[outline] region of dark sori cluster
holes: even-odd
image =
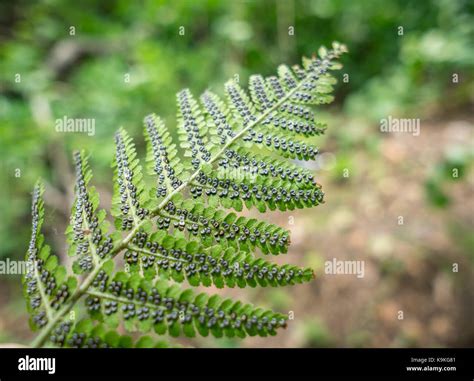
[[[177,97],[179,110],[182,116],[182,127],[186,132],[188,141],[191,147],[192,159],[192,164],[195,169],[199,168],[200,162],[199,156],[203,161],[208,162],[211,156],[210,152],[206,149],[204,141],[200,134],[199,129],[198,121],[195,114],[198,114],[192,109],[195,104],[194,99],[191,103],[192,96],[187,88],[178,93]]]
[[[225,87],[228,98],[234,108],[243,120],[243,126],[246,127],[250,122],[254,122],[257,119],[250,109],[248,100],[244,98],[244,96],[238,87],[234,83],[228,82]]]
[[[314,60],[310,65],[307,71],[303,71],[302,69],[295,70],[296,75],[301,79],[307,76],[309,80],[305,81],[302,85],[302,91],[298,91],[291,96],[291,101],[294,102],[306,104],[313,103],[314,97],[312,93],[316,87],[316,82],[320,77],[322,75],[326,74],[332,58],[336,57],[336,53],[331,50],[323,60],[319,59]],[[287,68],[286,70],[282,70],[280,74],[286,86],[290,89],[294,89],[297,85],[297,83]]]
[[[43,268],[43,261],[38,257],[40,249],[37,245],[37,240],[40,233],[40,219],[41,197],[41,191],[39,187],[34,188],[32,202],[32,232],[27,255],[27,273],[25,274],[26,286],[26,291],[30,298],[30,307],[37,312],[33,316],[33,321],[36,326],[41,327],[45,326],[48,321],[46,314],[44,310],[39,310],[41,306],[41,299],[39,287],[44,287],[46,292],[50,295],[55,286],[55,282],[49,280],[50,276],[49,272]],[[48,281],[46,286],[38,285],[42,278]]]
[[[279,112],[283,114],[285,113],[304,120],[296,120],[288,119],[282,115],[278,116],[278,112],[271,113],[261,124],[266,125],[270,124],[281,129],[303,134],[307,136],[320,134],[322,129],[316,129],[314,123],[314,115],[311,110],[298,105],[288,104],[284,104],[279,107]],[[259,75],[255,75],[250,77],[250,86],[252,98],[258,105],[260,105],[262,110],[268,109],[273,106],[273,101],[270,100],[271,95],[268,94],[263,77]]]
[[[223,180],[210,176],[205,175],[202,171],[196,179],[198,184],[192,187],[190,191],[194,198],[200,197],[205,189],[204,193],[208,196],[212,196],[216,195],[222,198],[249,200],[253,198],[257,200],[261,200],[267,202],[277,203],[282,202],[286,205],[290,205],[299,207],[301,202],[306,204],[317,205],[323,202],[324,197],[324,193],[320,187],[316,187],[313,189],[295,189],[287,190],[286,188],[263,185],[254,185],[243,183],[237,183],[227,179]]]
[[[39,248],[37,246],[37,238],[40,233],[40,217],[39,213],[41,198],[40,189],[36,186],[33,192],[32,203],[32,228],[31,239],[29,245],[27,257],[28,262],[28,274],[32,279],[34,276],[34,265],[40,265],[40,261],[38,257],[39,252]]]
[[[94,265],[93,260],[91,255],[86,255],[82,257],[78,260],[78,262],[79,266],[82,271],[86,272],[90,272],[94,267]]]
[[[147,132],[151,142],[155,166],[154,167],[154,171],[157,176],[158,187],[156,193],[157,197],[165,197],[167,194],[167,188],[165,184],[165,178],[169,179],[172,188],[175,189],[179,187],[183,182],[177,178],[174,170],[171,166],[168,156],[167,149],[162,140],[155,124],[155,117],[152,115],[148,115],[145,119],[145,124]]]
[[[225,144],[229,138],[233,138],[236,134],[228,122],[226,116],[217,104],[210,92],[207,91],[201,96],[201,100],[207,112],[211,116],[216,128],[217,135],[221,138],[220,144]]]
[[[289,103],[290,104],[284,104],[279,107],[279,112],[281,113],[285,113],[292,116],[300,119],[305,120],[311,123],[311,126],[314,126],[314,122],[313,124],[315,118],[314,113],[311,109],[302,105],[298,105]],[[297,130],[294,131],[298,132]]]
[[[317,148],[302,142],[296,142],[293,140],[282,137],[255,131],[254,129],[249,129],[249,132],[243,138],[244,141],[267,145],[268,148],[272,148],[277,150],[292,157],[302,158],[306,160],[309,159],[314,160],[318,152]]]
[[[29,303],[30,307],[35,313],[33,316],[33,323],[38,327],[44,327],[48,322],[48,317],[46,311],[41,309],[42,305],[42,298],[45,298],[44,302],[49,304],[42,307],[47,308],[58,309],[66,301],[70,294],[67,285],[63,284],[58,287],[56,280],[53,274],[45,268],[45,261],[38,256],[42,248],[38,246],[38,238],[40,234],[40,211],[42,207],[41,196],[41,191],[39,187],[35,187],[33,194],[32,211],[32,233],[27,256],[27,271],[25,275],[26,287],[26,292],[29,297]]]
[[[297,83],[295,79],[293,77],[291,73],[288,68],[283,68],[283,70],[281,72],[281,76],[284,83],[290,90],[293,89],[297,87]]]
[[[68,299],[69,295],[70,295],[68,286],[65,284],[61,284],[63,285],[59,286],[52,300],[51,301],[51,307],[55,309],[59,309],[62,304]]]
[[[243,154],[231,149],[227,149],[225,152],[225,156],[219,160],[218,165],[226,169],[230,167],[237,168],[242,168],[252,174],[258,175],[266,177],[270,176],[276,178],[293,181],[298,184],[310,187],[314,186],[316,184],[313,176],[310,172],[305,172],[300,168],[295,167],[291,169],[287,167],[286,169],[281,165],[274,164],[252,156],[247,152]]]
[[[73,332],[69,339],[67,343],[69,347],[76,348],[93,348],[91,349],[100,348],[107,348],[110,346],[105,342],[101,338],[97,336],[93,337],[89,336],[85,333],[81,332]]]
[[[307,73],[305,70],[298,65],[294,65],[292,68],[294,73],[298,79],[298,80],[302,80],[306,77]]]
[[[235,279],[240,286],[257,282],[267,282],[272,285],[300,283],[304,273],[302,269],[279,267],[272,263],[256,264],[254,259],[251,255],[245,260],[229,260],[222,258],[218,258],[202,253],[191,254],[181,249],[175,248],[167,249],[158,243],[147,240],[148,234],[142,231],[137,233],[133,243],[138,249],[134,250],[132,245],[125,255],[125,260],[131,265],[138,265],[140,260],[144,270],[156,265],[160,269],[166,271],[175,271],[184,274],[188,279],[196,275],[200,276],[222,276],[227,282],[227,286],[232,286]],[[241,238],[246,240],[253,233],[247,228],[243,228]],[[285,245],[287,237],[282,237],[281,242]],[[268,239],[264,236],[258,239],[264,240]],[[253,235],[254,240],[258,238]],[[139,253],[147,253],[144,255]]]
[[[139,287],[135,290],[122,282],[113,280],[109,283],[107,300],[102,300],[90,295],[88,309],[92,312],[102,310],[105,315],[113,315],[121,310],[125,320],[136,318],[140,321],[151,319],[154,324],[168,323],[168,325],[175,323],[186,324],[194,323],[197,329],[200,326],[211,329],[217,326],[222,329],[230,328],[243,331],[255,330],[261,333],[274,333],[276,329],[286,327],[286,320],[278,315],[271,317],[258,317],[252,314],[248,314],[238,311],[229,312],[218,308],[212,308],[207,305],[200,307],[194,303],[181,300],[160,294],[157,288],[152,288],[148,292]]]
[[[271,113],[262,123],[262,125],[272,125],[276,127],[280,127],[281,129],[291,131],[297,133],[303,134],[307,136],[318,135],[322,133],[322,129],[317,129],[314,125],[303,121],[297,121],[278,116],[277,113]]]
[[[34,311],[40,308],[42,303],[41,298],[38,287],[38,280],[36,273],[40,276],[40,281],[45,281],[47,282],[43,287],[46,295],[51,295],[52,292],[56,285],[54,278],[50,276],[50,273],[46,270],[42,268],[43,262],[40,258],[36,260],[32,259],[33,262],[29,263],[29,267],[28,271],[25,276],[27,283],[27,292],[30,297],[30,306]],[[44,311],[39,311],[39,313],[33,317],[35,324],[41,327],[47,323],[47,319]],[[36,266],[36,270],[32,267]]]
[[[251,86],[249,86],[252,98],[260,107],[261,111],[271,108],[273,106],[273,102],[270,97],[267,93],[268,92],[265,86],[264,78],[260,75],[252,75],[249,81]]]
[[[283,98],[286,94],[286,93],[281,84],[279,80],[276,76],[271,76],[267,78],[267,82],[269,86],[272,90],[276,98],[279,99]]]
[[[308,70],[309,76],[309,81],[306,81],[302,86],[304,91],[296,93],[292,99],[304,103],[312,101],[311,95],[307,93],[315,91],[316,86],[316,82],[320,77],[322,75],[326,74],[331,61],[329,61],[335,57],[334,51],[330,51],[326,57],[323,60],[319,59],[314,60],[311,64]]]
[[[100,270],[96,277],[94,279],[91,285],[100,291],[105,291],[106,289],[106,287],[109,277],[105,271],[101,270]]]
[[[138,199],[137,188],[132,181],[134,175],[129,165],[125,144],[121,133],[120,132],[115,135],[116,151],[116,159],[118,175],[117,178],[121,200],[121,210],[123,214],[122,221],[122,230],[128,230],[132,228],[134,224],[134,218],[132,214],[137,216],[139,219],[143,219],[148,214],[148,210],[140,207]],[[129,209],[133,209],[131,214]]]
[[[76,255],[80,255],[79,265],[83,271],[90,271],[93,267],[93,260],[90,245],[94,246],[94,254],[103,259],[109,253],[113,246],[111,237],[104,236],[99,226],[99,219],[94,213],[92,202],[90,201],[88,192],[86,186],[86,181],[84,177],[85,170],[83,160],[80,152],[74,153],[76,180],[76,194],[75,211],[73,215],[72,222],[74,241],[76,245]]]
[[[52,334],[49,339],[55,346],[62,347],[66,346],[73,348],[109,348],[108,344],[103,341],[100,337],[87,335],[86,333],[82,332],[74,332],[71,322],[65,322],[60,324],[54,329]]]
[[[193,235],[199,235],[206,238],[212,234],[213,238],[218,242],[223,238],[227,240],[245,242],[249,242],[253,244],[277,246],[286,246],[289,242],[288,235],[284,233],[279,234],[277,233],[270,234],[257,228],[250,229],[246,227],[241,227],[234,223],[230,224],[224,221],[220,221],[206,218],[202,215],[194,214],[186,209],[182,208],[177,208],[171,200],[164,208],[167,216],[157,217],[157,224],[158,228],[168,230],[171,224],[171,220],[174,220],[173,227],[181,231],[186,230]]]

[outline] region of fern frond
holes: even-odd
[[[148,214],[148,210],[143,207],[147,199],[142,174],[142,169],[136,154],[135,146],[125,130],[121,129],[115,134],[116,154],[113,166],[115,167],[114,176],[114,190],[112,202],[112,214],[115,218],[115,222],[116,228],[123,230],[128,230],[138,225],[143,218]]]
[[[156,221],[158,229],[168,230],[172,227],[176,231],[186,231],[189,236],[199,237],[199,241],[205,246],[210,246],[214,243],[219,243],[225,247],[229,246],[244,251],[251,251],[258,246],[264,254],[270,253],[275,254],[286,253],[290,240],[288,231],[276,225],[265,222],[238,216],[234,213],[228,213],[189,199],[184,200],[176,197],[174,201],[170,201],[159,213],[159,217]]]
[[[281,180],[276,181],[271,178],[257,177],[255,182],[250,179],[232,180],[228,178],[220,178],[200,172],[196,180],[192,184],[191,193],[194,198],[199,198],[203,195],[208,196],[208,203],[212,205],[220,203],[225,208],[233,208],[238,211],[242,211],[242,200],[248,209],[255,207],[262,213],[266,211],[267,207],[271,210],[279,209],[283,211],[314,206],[323,202],[324,195],[320,186],[315,185],[310,189],[301,189],[287,181]]]
[[[310,172],[288,159],[311,160],[319,151],[306,139],[323,133],[326,127],[309,106],[331,102],[335,80],[328,71],[340,69],[340,63],[333,61],[346,51],[344,46],[334,42],[332,50],[320,49],[318,58],[303,58],[302,66],[279,66],[277,76],[252,75],[249,80],[249,94],[234,81],[226,82],[226,102],[207,89],[196,101],[188,88],[177,94],[179,150],[161,119],[152,113],[144,119],[147,146],[146,170],[154,179],[151,189],[146,186],[133,141],[122,128],[115,134],[114,189],[111,210],[117,232],[110,233],[95,189],[89,186],[91,172],[84,153],[75,153],[76,181],[76,197],[68,230],[69,254],[76,255],[79,261],[72,267],[85,275],[78,288],[74,277],[66,278],[67,273],[44,243],[40,230],[43,219],[42,187],[38,183],[33,194],[33,229],[27,260],[33,265],[24,278],[25,291],[34,328],[43,328],[34,343],[38,347],[49,341],[58,346],[87,347],[107,346],[116,347],[133,346],[131,340],[114,331],[123,322],[126,330],[185,336],[206,335],[222,336],[273,335],[286,325],[286,315],[204,293],[196,295],[189,289],[183,289],[173,282],[209,287],[286,286],[310,281],[314,277],[313,270],[286,264],[277,264],[259,256],[257,252],[276,255],[287,252],[290,241],[289,232],[277,225],[236,214],[228,209],[239,211],[255,207],[260,212],[310,207],[324,202],[324,193]],[[65,317],[84,296],[86,309],[92,320],[83,320],[76,324]],[[123,254],[125,272],[114,270],[114,257]],[[144,336],[134,345],[141,346],[156,346],[152,338]]]
[[[301,269],[295,266],[287,265],[280,266],[260,258],[255,258],[253,254],[220,244],[207,247],[202,246],[199,242],[174,235],[170,235],[163,231],[156,232],[150,235],[143,231],[133,240],[125,254],[125,259],[129,265],[129,272],[140,274],[149,279],[154,279],[158,277],[166,278],[181,282],[186,279],[193,286],[202,285],[206,286],[227,287],[265,286],[283,286],[306,282],[313,278],[313,272],[309,269]],[[244,227],[243,231],[250,231]]]
[[[272,107],[274,103],[272,94],[270,90],[268,89],[262,76],[258,74],[259,75],[254,75],[250,76],[249,81],[249,88],[252,100],[256,106],[256,109],[261,112]]]
[[[231,110],[232,109],[234,118],[242,125],[244,129],[252,122],[256,122],[263,115],[267,116],[259,123],[254,123],[242,140],[245,142],[256,144],[256,145],[276,152],[284,157],[306,160],[313,159],[318,151],[316,147],[289,136],[273,128],[271,132],[267,131],[266,124],[269,124],[269,118],[278,114],[274,111],[270,112],[277,103],[270,102],[266,96],[266,107],[257,107],[253,104],[240,86],[232,81],[226,82],[226,91]],[[256,112],[259,108],[260,112]]]
[[[201,97],[201,101],[206,111],[208,118],[208,125],[212,133],[210,141],[215,143],[223,145],[229,142],[236,134],[229,122],[227,116],[228,113],[224,103],[218,96],[208,90],[203,93]]]
[[[238,124],[245,128],[252,122],[257,121],[257,111],[255,106],[254,106],[245,92],[234,80],[230,80],[225,84],[225,88],[228,101],[231,110],[234,118],[238,121]]]
[[[293,136],[300,134],[304,136],[310,136],[319,135],[324,132],[325,125],[320,123],[315,122],[315,117],[313,111],[307,107],[289,103],[281,106],[270,114],[262,123],[262,125],[268,125],[277,129],[281,129]],[[261,75],[251,75],[249,82],[249,87],[252,99],[257,108],[261,113],[270,108],[280,99],[273,91],[271,84],[276,85],[279,90],[277,94],[281,94],[282,90],[276,77],[272,77],[269,81],[265,81]],[[301,79],[305,77],[304,72]]]
[[[35,330],[42,328],[51,320],[56,312],[65,302],[69,300],[71,293],[76,289],[76,279],[72,277],[67,277],[67,271],[63,266],[59,266],[57,256],[51,254],[51,250],[49,246],[44,243],[44,237],[41,233],[41,228],[44,218],[44,209],[42,197],[44,190],[42,183],[38,182],[33,190],[32,205],[32,231],[31,238],[26,258],[27,270],[22,278],[25,297],[27,301],[27,307],[30,314],[30,326]]]
[[[319,151],[316,147],[301,140],[290,137],[283,133],[278,132],[268,133],[264,133],[264,127],[260,126],[253,129],[249,130],[248,134],[242,139],[246,142],[256,145],[260,148],[265,148],[278,154],[285,158],[304,160],[314,160]]]
[[[73,267],[76,273],[89,272],[112,250],[114,241],[112,236],[108,234],[109,229],[105,210],[98,210],[99,200],[99,195],[94,187],[88,187],[92,174],[86,157],[84,152],[75,152],[74,155],[76,178],[75,193],[76,195],[71,214],[71,222],[66,231],[68,239],[69,247],[68,252],[70,256],[77,256],[78,258]]]
[[[142,278],[137,274],[130,275],[119,271],[102,289],[91,288],[87,293],[86,306],[92,318],[114,328],[123,320],[127,330],[145,333],[153,330],[158,334],[168,333],[174,337],[178,336],[182,333],[189,337],[194,337],[197,331],[201,336],[206,336],[210,333],[216,337],[226,336],[231,337],[236,336],[241,337],[258,335],[263,336],[276,334],[278,328],[286,327],[287,316],[229,299],[224,299],[217,295],[210,296],[204,293],[196,295],[189,289],[183,291],[179,286],[169,284],[162,280],[152,283]]]
[[[145,117],[145,139],[147,143],[147,165],[148,173],[156,176],[156,181],[157,185],[155,194],[157,198],[162,198],[166,196],[172,191],[180,186],[183,182],[182,178],[185,177],[184,170],[184,166],[180,163],[180,159],[177,155],[177,149],[171,137],[162,120],[154,114]]]
[[[90,319],[83,319],[75,323],[69,321],[59,324],[54,330],[49,340],[55,347],[70,348],[163,348],[171,347],[169,344],[163,341],[157,341],[148,336],[143,336],[134,343],[132,337],[118,334],[115,330],[108,328],[103,324],[97,323]]]
[[[194,169],[197,169],[202,162],[208,162],[212,156],[206,147],[206,139],[207,127],[204,122],[204,118],[198,104],[188,89],[185,89],[177,94],[177,98],[179,110],[178,113],[178,131],[181,142],[181,147],[185,149],[185,157],[192,157],[191,164]]]
[[[243,148],[231,149],[226,150],[224,157],[219,160],[218,165],[224,169],[236,170],[240,170],[253,176],[271,177],[277,180],[282,180],[287,181],[298,187],[298,189],[312,189],[316,184],[313,175],[309,170],[298,166],[287,160],[283,160],[251,152]]]

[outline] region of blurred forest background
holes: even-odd
[[[335,104],[320,108],[319,117],[330,124],[326,136],[314,139],[326,160],[311,164],[326,193],[326,204],[313,209],[271,215],[272,221],[292,230],[292,244],[285,261],[315,268],[317,279],[310,284],[278,289],[235,290],[217,291],[285,312],[294,311],[295,319],[277,338],[236,340],[206,338],[179,342],[186,345],[207,346],[353,347],[474,346],[474,203],[473,199],[474,3],[468,0],[416,0],[356,1],[329,0],[247,1],[86,1],[44,0],[32,2],[20,0],[0,3],[0,211],[0,260],[24,258],[30,233],[30,193],[38,176],[46,180],[46,236],[58,254],[63,251],[73,188],[72,150],[84,148],[91,152],[95,180],[104,206],[109,206],[112,184],[113,133],[122,125],[131,133],[143,155],[142,118],[152,111],[163,117],[172,131],[175,126],[175,93],[186,86],[197,95],[209,87],[222,94],[224,81],[238,73],[243,84],[251,73],[272,74],[280,63],[296,64],[302,55],[311,55],[321,44],[329,45],[334,39],[346,44],[351,52],[343,58]],[[19,276],[0,276],[0,342],[28,343],[33,335],[29,330]],[[388,117],[421,118],[421,135],[380,133],[380,120]],[[325,260],[365,260],[365,277],[360,279],[352,275],[324,275]],[[55,120],[62,117],[95,119],[95,135],[55,132]]]

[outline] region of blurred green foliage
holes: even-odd
[[[334,340],[331,336],[330,332],[323,322],[316,318],[300,323],[299,329],[301,330],[301,335],[304,339],[303,340],[302,346],[307,348],[318,347],[330,347],[334,346]]]
[[[461,150],[457,149],[457,150],[448,151],[440,162],[435,164],[431,175],[425,180],[425,189],[427,198],[431,204],[437,207],[445,207],[450,204],[449,191],[449,183],[462,180],[465,176],[470,167],[474,161],[474,153],[471,151]]]
[[[293,1],[123,1],[87,1],[44,0],[35,2],[21,1],[0,3],[0,149],[2,153],[0,206],[2,213],[0,236],[2,244],[0,256],[23,256],[29,232],[29,193],[36,178],[40,175],[61,192],[66,190],[57,168],[68,168],[67,160],[73,149],[85,148],[91,152],[97,183],[110,185],[107,169],[113,156],[112,134],[121,125],[137,137],[141,134],[141,120],[146,113],[155,112],[162,116],[173,130],[175,111],[175,93],[185,86],[198,93],[209,87],[221,94],[224,79],[238,75],[243,84],[253,71],[268,74],[281,62],[296,63],[302,54],[310,55],[320,45],[336,40],[346,43],[350,50],[343,72],[349,74],[349,81],[340,83],[337,108],[349,114],[373,120],[389,114],[427,110],[461,107],[472,100],[474,58],[472,50],[474,23],[474,3],[468,0],[388,1],[297,0]],[[79,133],[60,134],[54,130],[54,120],[63,117],[95,119],[96,134],[92,137]],[[350,157],[344,157],[336,169],[351,167]],[[453,72],[459,75],[459,83],[452,84]],[[403,27],[403,35],[398,35],[399,27]],[[289,34],[290,27],[294,27],[294,35]]]

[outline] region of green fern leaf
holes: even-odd
[[[138,225],[148,213],[148,210],[143,207],[147,200],[142,173],[142,169],[136,154],[135,146],[125,130],[121,129],[115,134],[116,154],[113,166],[115,167],[114,176],[114,192],[112,202],[112,214],[115,218],[115,224],[117,229],[128,230]]]
[[[158,199],[165,197],[172,191],[177,188],[184,182],[181,180],[187,176],[183,173],[184,169],[177,154],[177,149],[171,137],[162,120],[153,114],[145,117],[145,139],[147,143],[147,169],[149,174],[156,176],[156,181],[157,185],[154,193]]]
[[[263,286],[282,286],[305,282],[311,280],[313,276],[312,269],[300,269],[295,266],[284,265],[280,266],[260,258],[256,259],[253,254],[220,244],[207,247],[200,245],[198,241],[190,241],[184,237],[173,236],[161,231],[154,233],[149,237],[143,230],[133,240],[125,254],[125,259],[128,263],[130,272],[139,274],[148,279],[154,279],[159,276],[181,282],[185,279],[193,286],[202,285],[206,286],[229,287]],[[241,231],[250,233],[250,229],[244,227]],[[256,221],[248,220],[249,224]]]
[[[208,90],[203,93],[201,97],[201,101],[206,111],[209,129],[212,133],[211,140],[216,144],[224,145],[230,141],[230,139],[234,138],[236,134],[228,120],[228,112],[224,103],[218,96]]]
[[[75,153],[76,181],[76,196],[68,229],[69,254],[77,257],[72,269],[85,274],[81,284],[76,288],[76,278],[67,276],[67,271],[50,252],[40,231],[43,220],[42,186],[37,183],[33,195],[33,230],[26,261],[32,265],[23,280],[33,328],[41,330],[33,345],[41,346],[47,343],[62,347],[146,347],[167,345],[144,335],[134,344],[130,337],[118,334],[119,325],[131,332],[194,336],[238,337],[273,335],[287,324],[287,316],[237,301],[203,293],[197,295],[190,289],[179,285],[214,287],[272,287],[292,285],[309,281],[314,277],[313,270],[286,264],[276,264],[258,255],[287,253],[290,242],[289,232],[277,225],[231,212],[254,208],[263,213],[268,210],[290,210],[318,205],[324,201],[324,193],[310,172],[288,159],[312,160],[319,151],[306,139],[323,133],[326,127],[309,106],[330,102],[335,81],[328,71],[341,69],[335,60],[347,49],[335,42],[332,49],[321,49],[319,58],[303,58],[302,66],[279,66],[277,76],[252,75],[249,80],[249,95],[233,80],[225,85],[227,102],[207,90],[196,101],[189,90],[183,90],[177,95],[179,150],[161,119],[153,114],[145,117],[146,168],[153,181],[151,188],[146,185],[133,141],[122,128],[115,134],[114,186],[111,213],[115,220],[116,231],[110,234],[105,211],[99,209],[99,195],[89,184],[92,175],[84,153]],[[66,315],[74,310],[79,300],[84,300],[89,319],[69,320]],[[125,271],[115,271],[115,256],[123,255]]]
[[[178,130],[181,143],[181,147],[185,149],[185,157],[192,157],[191,164],[194,169],[197,169],[201,163],[209,161],[211,156],[210,152],[206,147],[207,138],[206,140],[207,127],[204,122],[204,118],[198,104],[188,89],[185,89],[177,94],[178,105],[179,109],[178,116]]]
[[[176,285],[171,285],[161,279],[153,283],[144,279],[137,274],[130,275],[124,272],[120,272],[115,274],[105,286],[99,289],[91,288],[87,293],[86,306],[93,319],[98,320],[115,329],[119,321],[124,320],[126,330],[145,333],[153,331],[159,334],[167,333],[174,337],[184,334],[189,337],[194,337],[197,333],[205,337],[210,333],[216,337],[226,336],[231,337],[236,336],[241,337],[258,335],[263,336],[276,334],[278,328],[286,327],[287,316],[229,299],[224,299],[217,295],[210,296],[204,293],[196,295],[190,290],[183,290]]]
[[[294,185],[299,189],[311,189],[318,185],[314,181],[313,174],[308,170],[298,166],[289,161],[271,157],[251,152],[243,148],[231,149],[226,150],[224,157],[218,161],[218,165],[224,169],[232,172],[232,170],[243,171],[251,176],[255,176],[268,177],[289,182]]]
[[[148,336],[143,336],[134,343],[133,339],[129,336],[117,334],[117,331],[109,328],[103,324],[97,323],[90,319],[82,319],[76,323],[69,321],[59,324],[54,330],[49,340],[53,346],[65,348],[158,348],[167,348],[171,346],[165,341],[157,341]]]
[[[89,272],[112,250],[114,241],[113,236],[117,239],[116,234],[110,235],[108,233],[109,229],[105,210],[98,210],[99,200],[99,196],[94,187],[88,187],[92,174],[89,168],[88,162],[84,152],[76,152],[74,156],[76,176],[76,183],[75,187],[76,195],[71,215],[71,222],[66,231],[69,245],[68,255],[79,257],[73,267],[76,273]]]
[[[244,251],[251,251],[257,247],[265,254],[270,253],[275,254],[286,253],[289,243],[289,232],[279,226],[265,222],[238,216],[234,213],[227,213],[222,210],[217,210],[202,203],[193,201],[189,199],[185,200],[170,201],[159,213],[159,217],[156,222],[158,228],[167,230],[173,227],[175,231],[187,232],[191,236],[199,237],[202,244],[206,246],[210,246],[215,243],[219,243],[223,246],[227,246]]]
[[[44,209],[42,197],[44,190],[42,183],[38,182],[33,190],[32,207],[32,231],[30,243],[26,257],[27,271],[22,277],[24,294],[27,301],[27,307],[30,314],[30,325],[33,330],[40,329],[47,325],[57,311],[63,304],[69,300],[71,293],[75,290],[77,282],[74,277],[67,277],[67,270],[62,266],[58,265],[58,258],[51,254],[49,246],[44,243],[44,237],[41,233],[41,228],[44,218]]]

